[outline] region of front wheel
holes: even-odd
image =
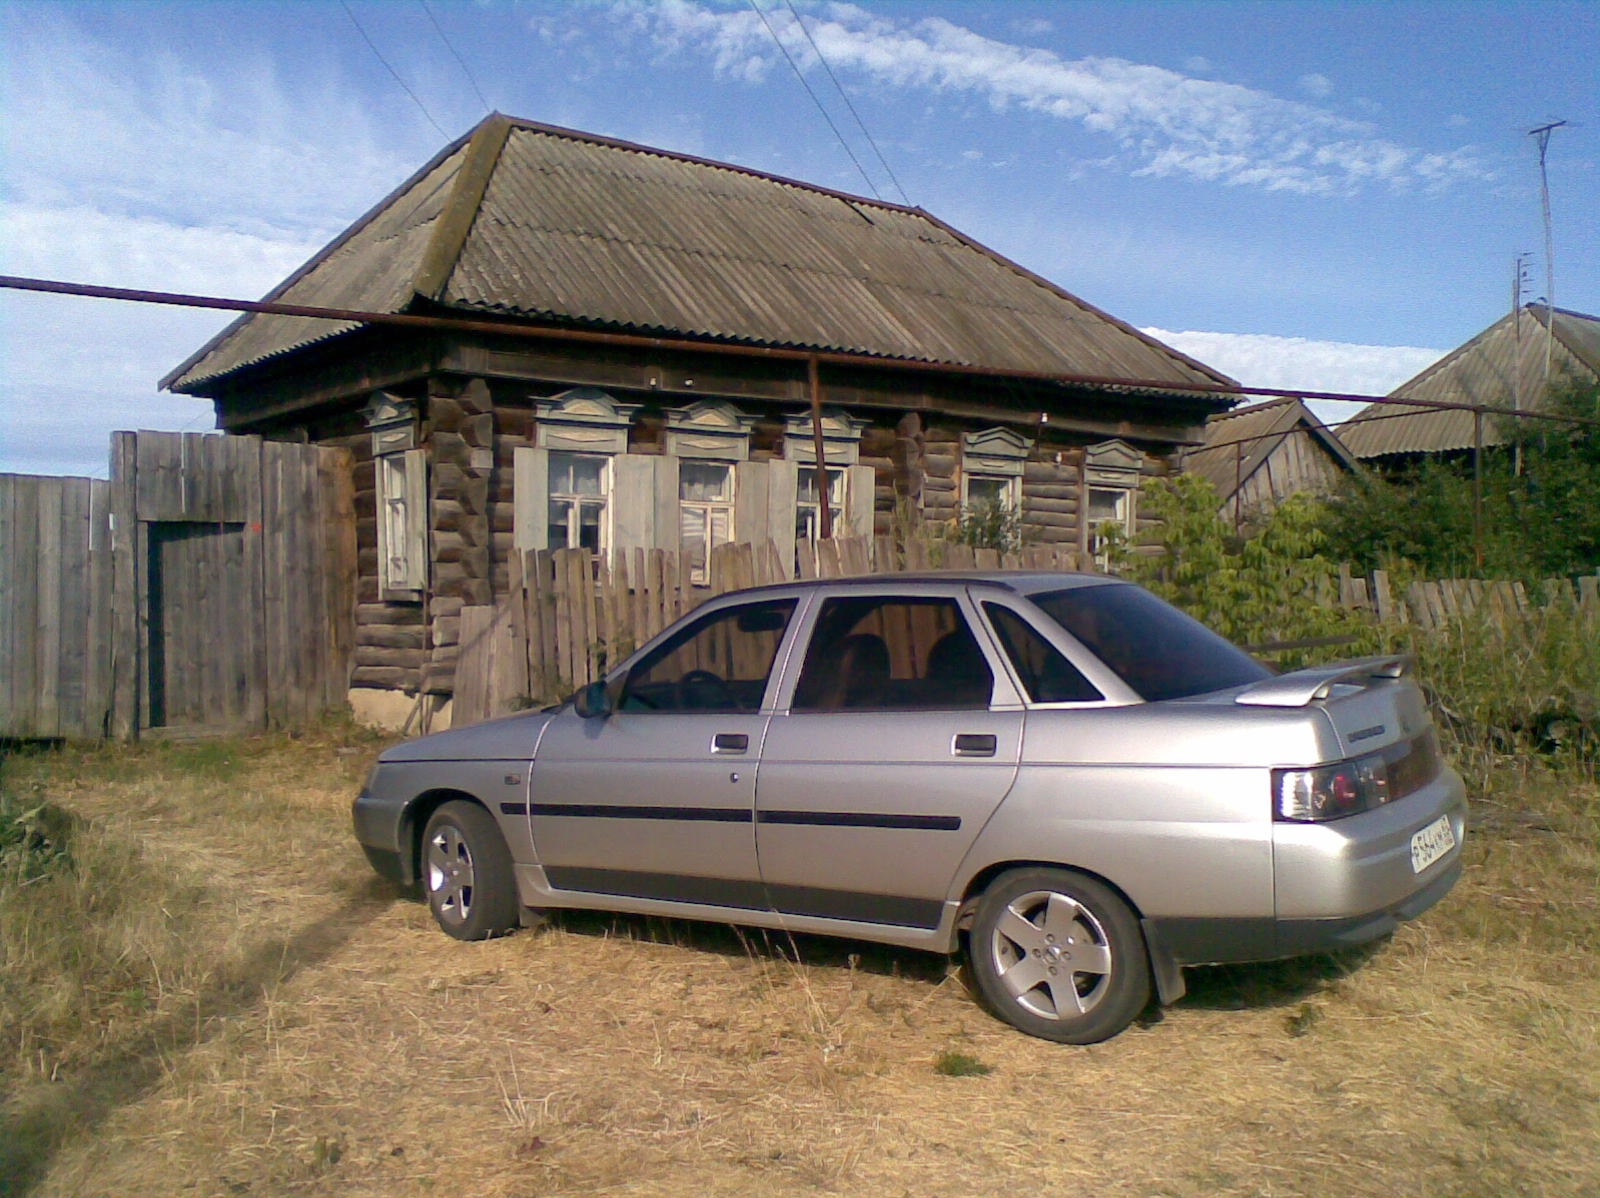
[[[518,927],[518,905],[511,857],[496,822],[481,806],[465,801],[450,801],[437,808],[426,825],[422,849],[422,877],[424,890],[435,920],[448,935],[460,940],[480,940],[502,935]]]
[[[1137,921],[1126,903],[1102,883],[1067,870],[1039,868],[1012,871],[996,878],[980,899],[968,946],[971,967],[982,998],[999,1017],[1028,1034],[1059,1042],[1088,1045],[1110,1038],[1128,1026],[1150,1000],[1149,960]]]

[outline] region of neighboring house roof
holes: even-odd
[[[856,197],[741,168],[495,114],[452,145],[266,297],[286,303],[384,313],[444,308],[481,321],[486,315],[542,324],[953,365],[1007,375],[1086,375],[1235,387],[1234,381],[1134,329],[973,241],[921,210]],[[360,328],[355,323],[252,313],[240,318],[161,382],[175,391],[205,394],[220,378]]]
[[[1590,382],[1600,379],[1600,317],[1530,303],[1500,320],[1390,393],[1390,398],[1482,405],[1510,410],[1519,405],[1537,410],[1545,396],[1547,352],[1550,380]],[[1401,454],[1436,453],[1473,448],[1476,434],[1474,413],[1465,410],[1417,408],[1391,404],[1372,404],[1338,427],[1339,435],[1354,454],[1362,459]],[[1482,422],[1483,443],[1496,444],[1504,439],[1493,419]]]
[[[1354,470],[1358,464],[1346,445],[1297,398],[1284,398],[1238,408],[1210,418],[1206,424],[1204,445],[1184,456],[1181,471],[1201,477],[1211,483],[1223,505],[1231,501],[1236,492],[1247,488],[1252,479],[1293,434],[1303,436],[1343,470]],[[1321,477],[1275,479],[1274,491],[1281,491],[1299,481],[1312,490]]]

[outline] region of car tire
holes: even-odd
[[[458,940],[475,941],[504,935],[518,927],[518,904],[511,855],[493,818],[478,804],[453,800],[440,806],[427,821],[421,848],[421,880],[434,919],[445,932]]]
[[[1033,868],[1003,873],[982,893],[968,940],[969,964],[982,999],[1002,1019],[1028,1034],[1061,1043],[1088,1044],[1103,1041],[1124,1030],[1148,1004],[1151,992],[1149,959],[1138,922],[1127,904],[1107,886],[1083,875],[1063,869]]]

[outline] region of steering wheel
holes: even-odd
[[[687,672],[678,680],[677,689],[678,705],[680,709],[693,709],[706,710],[721,709],[727,710],[737,708],[735,697],[725,681],[713,672],[702,669],[694,669]]]

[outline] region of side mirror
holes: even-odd
[[[612,698],[605,683],[601,680],[585,686],[574,694],[574,709],[581,718],[604,718],[612,714],[614,707]]]

